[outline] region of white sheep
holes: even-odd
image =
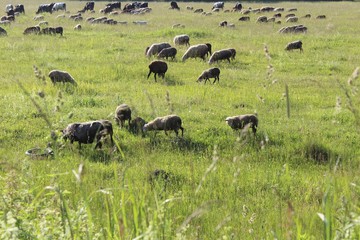
[[[154,55],[157,55],[162,49],[171,47],[172,46],[168,43],[162,42],[164,43],[155,43],[151,45],[151,46],[146,49],[146,56],[149,58]]]
[[[67,82],[71,83],[75,85],[77,85],[76,81],[74,79],[68,72],[64,71],[56,70],[51,70],[48,75],[50,78],[53,84],[55,84],[57,82],[63,82],[63,83]]]
[[[182,126],[182,121],[180,117],[176,115],[166,115],[168,116],[158,117],[148,123],[144,125],[143,130],[145,131],[160,130],[164,130],[166,135],[168,135],[167,132],[168,130],[172,130],[176,133],[177,137],[179,128],[182,132],[182,137],[183,135],[184,128]]]
[[[225,118],[227,119],[225,120],[230,127],[235,130],[243,129],[246,125],[250,124],[249,127],[252,128],[254,134],[256,134],[258,123],[258,119],[256,115],[254,114],[244,114],[246,115],[241,115],[229,117]]]
[[[183,63],[186,59],[191,58],[196,58],[198,57],[203,59],[204,61],[205,59],[205,55],[207,56],[209,52],[211,55],[211,44],[209,43],[205,43],[207,44],[202,44],[194,45],[188,48],[188,49],[184,54],[182,58]]]
[[[186,34],[181,34],[183,35],[178,35],[174,37],[174,41],[173,39],[175,45],[183,45],[190,46],[189,39],[190,41],[190,37]]]

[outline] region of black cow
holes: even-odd
[[[23,4],[17,4],[14,9],[14,13],[21,13],[25,14],[25,9]]]
[[[170,3],[170,9],[173,9],[180,10],[179,6],[178,6],[177,2],[173,1]]]
[[[93,1],[89,2],[87,2],[84,7],[82,11],[84,12],[87,11],[93,11],[94,10],[95,2]]]
[[[67,126],[64,130],[62,130],[63,135],[63,139],[65,140],[69,139],[71,144],[76,140],[79,144],[79,148],[81,148],[81,144],[91,144],[96,140],[95,150],[98,146],[101,150],[102,144],[101,140],[108,135],[110,136],[111,144],[114,144],[112,136],[113,134],[113,130],[112,123],[107,120],[98,120],[96,121],[87,122],[81,123],[72,123]]]
[[[35,13],[37,14],[45,12],[47,12],[51,14],[53,10],[53,5],[54,7],[55,3],[51,3],[49,4],[41,4],[38,8],[37,12]]]

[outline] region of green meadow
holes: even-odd
[[[181,11],[169,10],[170,2],[148,2],[153,11],[139,15],[122,14],[106,17],[128,23],[113,25],[87,23],[86,18],[103,16],[99,11],[108,2],[95,2],[95,13],[83,13],[83,22],[76,22],[68,17],[84,7],[85,2],[66,1],[68,12],[42,13],[49,26],[63,26],[64,36],[36,35],[23,35],[25,28],[39,24],[34,19],[40,0],[24,2],[26,14],[17,16],[15,22],[3,27],[8,35],[0,38],[0,190],[0,239],[360,239],[360,151],[359,144],[360,110],[358,68],[360,64],[360,30],[359,26],[360,4],[355,2],[308,2],[244,3],[242,7],[256,9],[264,6],[283,7],[281,24],[255,22],[260,15],[272,17],[274,12],[250,13],[250,22],[240,22],[241,13],[221,11],[206,15],[187,10],[186,5],[211,12],[212,3],[196,2],[178,2]],[[144,49],[154,43],[167,42],[174,46],[173,37],[188,33],[191,45],[211,42],[213,51],[234,47],[237,52],[235,60],[218,62],[210,66],[207,61],[192,58],[182,63],[181,58],[188,47],[178,45],[176,60],[165,60],[169,66],[164,78],[147,77],[149,63],[157,58],[146,58]],[[144,138],[116,125],[113,112],[122,102],[131,106],[133,118],[139,116],[149,121],[159,116],[177,114],[183,119],[184,137],[178,137],[172,132],[147,132]],[[90,121],[107,118],[113,122],[115,148],[106,140],[101,150],[94,150],[95,144],[71,144],[62,139],[61,132],[69,123]],[[259,120],[256,136],[246,131],[233,131],[225,122],[226,117],[256,112]],[[51,83],[47,73],[55,69],[68,71],[79,85]],[[219,83],[196,83],[201,71],[214,66],[221,70]],[[305,34],[279,34],[278,29],[300,23],[309,29]],[[26,156],[26,150],[50,146],[54,154],[48,157]],[[302,40],[304,51],[284,51],[288,42]],[[285,16],[289,8],[297,8],[298,23],[286,23]],[[150,175],[157,168],[169,173],[169,179],[148,180]],[[236,27],[219,27],[219,23],[225,20]],[[231,9],[236,2],[226,2],[224,10]],[[19,2],[5,1],[0,6],[4,14],[6,4]],[[147,21],[147,25],[135,25],[133,21]],[[74,30],[74,25],[81,23],[81,31]],[[182,24],[185,28],[173,28],[173,24]],[[326,19],[315,19],[319,15],[325,15]],[[312,18],[300,18],[309,13]]]

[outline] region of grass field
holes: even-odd
[[[359,129],[360,125],[358,85],[359,49],[360,43],[358,21],[360,12],[359,3],[349,2],[324,3],[284,2],[271,4],[243,3],[244,8],[257,8],[267,5],[276,7],[297,8],[296,16],[313,15],[310,19],[300,18],[298,23],[307,26],[307,34],[278,34],[279,28],[295,24],[285,22],[284,11],[281,24],[266,23],[258,24],[255,19],[261,15],[271,17],[274,13],[250,14],[250,22],[239,22],[240,13],[222,11],[208,16],[194,13],[185,9],[187,5],[210,12],[212,3],[179,2],[180,11],[169,10],[170,3],[149,2],[152,12],[141,15],[122,14],[111,17],[118,21],[128,21],[125,25],[90,24],[83,20],[81,31],[72,30],[77,23],[67,17],[82,8],[86,2],[68,1],[66,18],[55,18],[64,12],[43,15],[49,26],[63,26],[64,36],[22,35],[25,28],[38,24],[33,18],[41,0],[24,3],[26,14],[18,16],[10,26],[3,26],[8,36],[0,38],[0,109],[0,187],[2,194],[0,202],[0,239],[360,239]],[[146,79],[151,60],[145,57],[145,48],[153,43],[168,42],[173,45],[173,38],[180,34],[189,34],[191,45],[210,42],[214,51],[226,48],[236,48],[236,60],[229,62],[223,61],[213,65],[221,69],[219,84],[205,84],[195,82],[201,72],[210,67],[206,61],[192,59],[182,62],[181,57],[186,50],[186,46],[176,46],[178,51],[176,60],[168,62],[168,70],[164,79]],[[148,121],[156,117],[173,113],[181,116],[185,130],[183,139],[171,134],[148,132],[145,137],[135,135],[115,125],[114,112],[117,106],[126,102],[132,109],[133,117],[140,116]],[[106,142],[101,150],[94,150],[94,144],[78,146],[62,140],[60,130],[73,122],[82,122],[106,118],[113,122],[117,152]],[[225,122],[225,117],[257,112],[260,124],[255,138],[252,134],[234,132]],[[47,75],[53,68],[68,71],[78,83],[76,87],[69,84],[53,85]],[[55,156],[43,159],[26,156],[24,151],[36,147],[45,148],[49,142]],[[170,180],[166,182],[160,180],[151,185],[148,180],[150,172],[160,168],[170,174]],[[302,40],[304,52],[283,50],[287,43],[298,39]],[[96,13],[85,13],[83,18],[103,16],[98,12],[107,2],[95,2]],[[223,20],[236,24],[234,28],[217,26]],[[235,3],[226,1],[224,9],[230,9]],[[147,21],[148,25],[134,25],[133,21]],[[176,23],[184,24],[186,28],[171,28]],[[5,5],[14,1],[1,2],[0,9],[5,9]],[[326,15],[326,19],[315,19],[320,14]]]

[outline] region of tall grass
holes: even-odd
[[[24,4],[27,14],[19,16],[13,24],[5,27],[9,36],[0,39],[2,56],[0,75],[2,86],[0,90],[0,106],[2,110],[0,125],[0,187],[2,194],[0,201],[0,239],[274,239],[359,239],[359,189],[358,82],[359,43],[356,17],[358,2],[322,3],[275,3],[270,5],[287,8],[296,7],[298,16],[312,13],[312,19],[299,19],[299,23],[308,26],[308,33],[300,35],[281,35],[276,32],[283,25],[255,24],[256,14],[250,14],[251,22],[243,23],[238,21],[239,13],[214,13],[210,16],[198,15],[185,9],[186,4],[209,12],[212,4],[196,2],[180,3],[180,12],[168,10],[168,3],[151,2],[152,12],[144,15],[119,15],[112,18],[121,21],[129,21],[127,25],[92,25],[82,21],[83,31],[73,31],[74,22],[67,18],[56,18],[56,14],[43,14],[51,26],[64,26],[64,36],[25,36],[21,33],[26,27],[37,24],[33,20],[39,1]],[[183,138],[161,133],[139,136],[114,125],[114,135],[117,151],[105,143],[102,150],[94,150],[90,144],[80,147],[62,140],[60,131],[69,123],[99,119],[113,120],[114,109],[121,103],[128,103],[133,111],[133,117],[140,116],[149,121],[155,117],[174,113],[181,116],[185,130]],[[156,82],[146,79],[149,61],[144,55],[145,48],[155,42],[172,42],[174,35],[188,33],[192,44],[210,42],[215,50],[232,47],[237,50],[236,61],[216,63],[221,70],[220,84],[196,84],[197,75],[209,67],[208,63],[197,59],[179,60],[187,48],[179,46],[177,60],[168,62],[169,68],[165,78]],[[259,115],[259,128],[256,136],[242,132],[235,132],[224,123],[227,116],[255,112]],[[68,70],[78,83],[77,87],[61,84],[53,85],[46,74],[53,69]],[[25,151],[36,147],[52,147],[54,157],[33,157],[24,155]],[[296,38],[304,43],[304,53],[284,51],[285,45]],[[165,171],[170,177],[148,181],[155,168]],[[82,8],[85,2],[68,1],[68,9],[73,13]],[[218,23],[224,20],[235,23],[236,28],[219,28]],[[148,26],[132,25],[135,20],[148,20]],[[171,26],[176,23],[184,24],[185,28],[174,30]],[[326,14],[327,20],[316,20],[315,15]],[[245,3],[243,7],[262,7],[256,3]],[[96,11],[106,4],[96,1]],[[85,13],[83,18],[102,15]],[[233,3],[225,3],[228,9]]]

